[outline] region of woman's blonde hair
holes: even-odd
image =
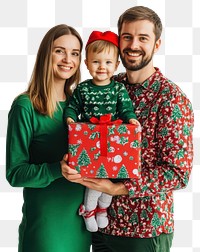
[[[79,40],[80,44],[80,53],[82,50],[83,42],[78,32],[72,27],[64,24],[60,24],[51,28],[46,34],[42,40],[37,54],[36,60],[32,74],[30,79],[28,88],[26,92],[29,96],[34,108],[41,114],[48,115],[52,117],[57,107],[57,102],[54,97],[54,92],[53,79],[52,56],[53,44],[56,39],[64,35],[74,35]],[[77,85],[80,81],[80,64],[75,74],[66,80],[65,87],[65,94],[71,95],[71,87],[73,84]],[[81,52],[80,54],[80,63],[81,61]]]

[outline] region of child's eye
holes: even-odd
[[[112,61],[108,61],[105,63],[109,64],[112,64]]]

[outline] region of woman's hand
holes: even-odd
[[[63,176],[69,181],[76,183],[82,184],[82,185],[94,190],[95,190],[109,194],[113,196],[118,195],[127,195],[128,193],[128,191],[122,182],[113,183],[111,180],[103,178],[83,178],[76,170],[71,168],[67,165],[68,155],[66,154],[60,162],[61,166],[61,171]]]
[[[66,153],[63,158],[60,162],[62,175],[68,180],[72,182],[79,183],[83,180],[83,179],[79,173],[74,169],[70,168],[67,164],[68,156]]]

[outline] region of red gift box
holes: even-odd
[[[69,130],[68,135],[69,140],[68,161],[69,166],[76,169],[83,177],[102,178],[136,178],[140,177],[140,167],[141,159],[140,161],[141,149],[141,125],[125,124],[121,124],[121,119],[113,122],[103,120],[101,117],[99,122],[96,118],[92,121],[99,124],[85,123],[71,123],[68,127]]]

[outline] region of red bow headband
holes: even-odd
[[[86,45],[86,47],[91,43],[98,40],[102,40],[107,41],[114,44],[115,46],[119,47],[118,39],[118,35],[113,32],[109,31],[103,32],[97,31],[93,31],[90,35],[88,41]]]

